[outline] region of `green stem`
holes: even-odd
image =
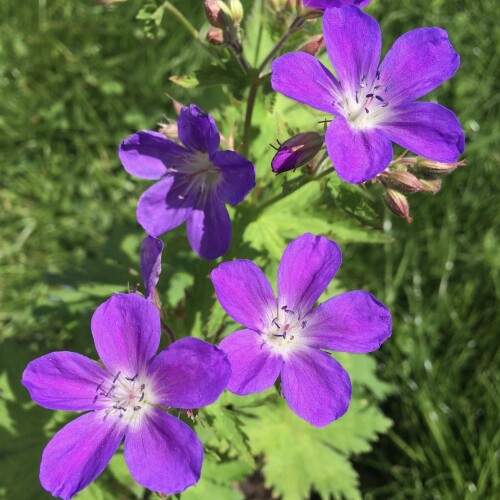
[[[296,16],[288,29],[282,36],[268,54],[265,58],[260,65],[258,69],[258,75],[260,75],[274,56],[282,47],[286,42],[293,31],[298,29],[302,26],[305,21],[301,16]]]
[[[247,103],[245,118],[244,126],[243,143],[243,154],[247,157],[249,149],[251,134],[251,126],[253,111],[258,89],[259,81],[258,79],[254,79],[250,87]]]
[[[199,33],[191,22],[169,1],[165,1],[163,4],[164,9],[174,15],[177,19],[186,29],[198,44],[200,44],[205,51],[213,58],[214,56],[205,42],[200,36]]]

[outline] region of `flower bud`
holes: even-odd
[[[316,132],[307,132],[298,134],[287,140],[280,146],[272,160],[271,164],[273,172],[277,174],[297,168],[308,163],[320,150],[324,142],[324,136]]]
[[[215,45],[219,45],[223,44],[224,40],[224,36],[223,31],[221,28],[213,27],[207,32],[206,37],[207,41],[211,44]]]
[[[212,26],[221,28],[228,24],[227,23],[229,14],[229,10],[227,6],[223,1],[219,0],[205,0],[204,6],[207,19]]]
[[[323,35],[315,35],[299,48],[298,50],[309,54],[314,56],[323,48],[324,44],[324,39]]]
[[[420,179],[421,189],[421,191],[426,192],[432,193],[434,194],[440,191],[442,184],[442,183],[441,179]]]
[[[447,163],[443,163],[430,160],[423,158],[418,158],[414,169],[416,173],[420,174],[434,178],[442,176],[447,175],[454,171],[457,167],[466,165],[466,161],[464,160],[457,162]]]
[[[380,174],[380,180],[383,185],[387,187],[395,189],[399,191],[406,192],[413,192],[421,190],[421,184],[418,178],[414,175],[406,171],[391,171]]]
[[[177,122],[173,121],[175,122],[165,123],[159,123],[158,125],[159,127],[158,132],[165,136],[166,137],[177,141],[178,137],[178,131]]]
[[[396,215],[405,218],[410,224],[413,220],[409,214],[409,204],[406,196],[399,192],[392,189],[388,188],[384,193],[383,197],[384,201],[391,211]]]
[[[234,23],[239,25],[243,18],[244,13],[243,8],[243,7],[240,0],[229,0],[229,8],[231,16],[231,20],[232,19]]]

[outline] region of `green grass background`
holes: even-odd
[[[134,217],[136,201],[145,186],[124,174],[116,155],[117,144],[129,133],[140,128],[153,128],[165,113],[173,114],[165,91],[169,89],[168,76],[194,70],[205,59],[176,21],[164,19],[157,39],[146,39],[142,24],[134,19],[142,3],[133,0],[109,9],[93,2],[2,0],[0,10],[0,381],[8,381],[8,394],[3,388],[0,397],[19,408],[17,421],[1,421],[0,440],[4,442],[1,461],[18,464],[14,476],[0,476],[0,495],[7,495],[13,481],[24,481],[38,492],[39,436],[49,412],[29,409],[29,398],[18,381],[25,364],[39,352],[67,348],[89,354],[88,320],[103,291],[89,287],[74,305],[53,300],[54,287],[63,291],[96,280],[110,287],[136,282],[137,256],[127,250],[127,234],[140,233]],[[496,0],[402,0],[394,2],[374,0],[371,12],[381,23],[386,48],[400,34],[415,27],[437,25],[446,28],[463,61],[456,77],[440,91],[440,102],[455,110],[467,134],[467,166],[445,179],[443,190],[436,196],[412,196],[413,225],[388,216],[384,228],[394,239],[384,246],[350,245],[343,249],[351,274],[343,282],[349,288],[366,287],[392,307],[395,334],[378,355],[380,377],[394,385],[394,392],[382,409],[395,422],[390,432],[376,445],[373,452],[356,459],[365,498],[496,498],[500,496],[499,301],[500,288],[499,111],[500,17]],[[177,90],[179,100],[194,101],[208,109],[217,105],[220,94],[215,90],[189,92]],[[203,23],[200,1],[175,2],[198,27]]]

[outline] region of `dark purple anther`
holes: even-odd
[[[113,380],[113,383],[115,383],[119,377],[119,376],[121,372],[119,371],[116,375]]]
[[[125,377],[125,379],[132,382],[135,381],[138,376],[138,374],[135,375],[135,376],[131,378],[127,377]]]

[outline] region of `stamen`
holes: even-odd
[[[365,107],[364,109],[367,114],[369,113],[369,110]]]
[[[141,396],[138,402],[140,402],[144,399],[145,395],[143,391],[141,395]]]
[[[281,329],[280,325],[277,322],[277,318],[275,318],[272,320],[272,324],[273,324],[278,328],[276,329]]]
[[[98,395],[96,394],[93,400],[93,404],[95,404],[98,398]]]
[[[110,395],[114,390],[116,386],[114,385],[112,385],[108,392],[104,395],[107,397],[110,396]]]
[[[377,95],[375,95],[375,98],[381,102],[384,102],[384,100],[381,96]]]
[[[307,323],[306,321],[302,321],[301,326],[302,330],[303,329],[306,327]]]
[[[135,376],[131,378],[127,377],[125,377],[125,379],[132,382],[135,381],[138,376],[138,374],[135,375]]]
[[[134,406],[133,409],[135,411],[137,411],[141,409],[141,406]]]
[[[120,370],[116,375],[114,379],[113,378],[113,383],[115,383],[119,377],[120,373],[121,374]]]
[[[379,80],[380,78],[380,72],[381,71],[377,70],[376,75],[376,80]]]
[[[368,93],[367,95],[366,93],[366,98],[370,98],[374,96],[374,94],[372,93]]]
[[[143,391],[145,388],[145,384],[143,384],[140,386],[140,390]]]
[[[97,386],[96,391],[97,393],[101,388],[104,383],[104,381],[103,381]]]

